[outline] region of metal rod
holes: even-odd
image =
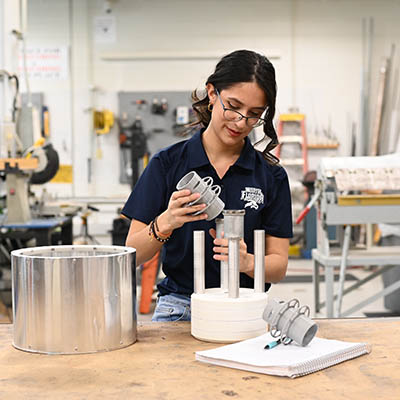
[[[240,239],[228,239],[228,263],[229,275],[228,296],[231,298],[239,298],[239,286],[240,284],[239,280],[240,264],[239,252],[240,246]]]
[[[205,236],[204,231],[193,231],[193,243],[194,265],[194,293],[199,294],[205,293],[205,256],[204,252],[205,244]]]
[[[347,225],[345,229],[343,245],[341,260],[340,268],[339,285],[337,305],[336,317],[341,317],[341,311],[344,285],[346,272],[347,262],[348,253],[350,244],[351,230],[351,225]]]
[[[228,289],[228,262],[226,261],[221,261],[220,264],[220,286],[222,290],[227,291]],[[216,237],[218,238],[222,238],[222,235],[224,227],[224,220],[221,218],[215,219],[216,223]]]
[[[254,233],[254,289],[255,293],[261,293],[265,292],[265,230],[255,230]]]

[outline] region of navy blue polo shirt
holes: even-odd
[[[192,138],[172,145],[155,154],[139,179],[121,213],[129,218],[148,224],[157,216],[166,210],[171,196],[179,180],[187,173],[194,170],[202,177],[211,176],[215,184],[222,186],[220,197],[225,204],[225,209],[244,209],[246,213],[244,219],[244,238],[249,253],[253,253],[253,230],[264,229],[266,234],[282,238],[292,238],[292,222],[290,190],[286,171],[280,166],[272,166],[263,158],[262,154],[254,149],[248,138],[236,163],[229,168],[224,177],[220,179],[208,159],[201,140],[202,131],[198,131]],[[163,247],[162,255],[163,271],[167,277],[157,285],[161,295],[172,293],[190,295],[193,291],[193,230],[205,230],[205,255],[206,265],[205,282],[207,288],[220,287],[220,262],[213,259],[213,240],[207,231],[211,228],[215,228],[215,220],[209,221],[204,220],[185,224],[180,228],[174,230],[170,239]],[[240,287],[254,287],[254,280],[246,274],[240,273]],[[266,284],[267,291],[271,284]]]

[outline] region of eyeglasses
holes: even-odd
[[[258,117],[248,117],[235,110],[227,108],[226,108],[222,101],[221,97],[218,90],[216,88],[216,92],[222,106],[223,110],[223,115],[226,120],[236,122],[240,121],[245,118],[247,124],[252,127],[256,127],[261,126],[261,125],[266,123],[266,120],[262,118]],[[267,107],[266,112],[268,112],[268,108]]]

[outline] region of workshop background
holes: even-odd
[[[27,84],[24,74],[22,48],[25,41],[28,81],[34,104],[38,104],[48,119],[48,137],[59,156],[60,170],[50,182],[29,187],[35,195],[51,204],[59,202],[79,204],[82,208],[73,217],[73,233],[75,237],[89,235],[105,245],[115,241],[118,231],[119,211],[131,190],[135,172],[139,174],[152,154],[168,144],[185,138],[184,124],[191,121],[190,94],[194,89],[201,89],[221,56],[233,50],[246,48],[258,51],[270,58],[276,69],[278,88],[276,125],[281,115],[295,112],[305,116],[308,170],[316,170],[322,156],[368,156],[373,127],[379,111],[382,130],[378,155],[393,153],[398,145],[399,117],[391,111],[399,110],[399,89],[400,1],[396,0],[202,0],[27,0],[26,5],[26,33],[23,41],[11,32],[21,19],[21,9],[14,0],[0,0],[0,69],[18,74],[21,104],[26,101]],[[3,78],[0,82],[0,123],[6,126],[15,92]],[[310,272],[310,254],[301,252],[305,234],[298,229],[300,247],[292,251],[295,258],[304,258],[299,268]],[[382,67],[386,69],[385,107],[382,107]],[[133,137],[137,140],[136,165],[130,162]],[[7,156],[3,133],[0,140],[2,157]]]

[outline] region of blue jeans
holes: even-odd
[[[191,321],[190,301],[190,297],[185,296],[177,294],[169,294],[158,297],[156,307],[152,319],[153,322],[162,322],[185,321]]]

